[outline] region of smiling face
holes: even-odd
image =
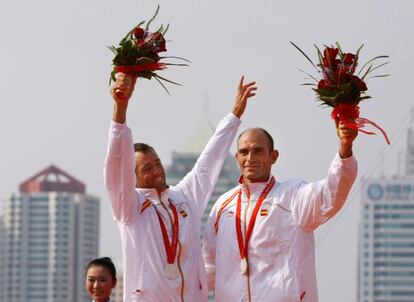
[[[267,136],[261,129],[255,128],[246,130],[240,137],[238,141],[238,149],[236,156],[240,169],[244,179],[245,183],[261,182],[265,182],[269,179],[271,171],[271,167],[276,161],[278,157],[278,151],[272,149],[271,145]]]
[[[89,295],[94,301],[99,302],[106,302],[109,298],[111,294],[112,288],[114,288],[117,282],[117,280],[113,278],[111,274],[108,269],[103,266],[95,266],[95,265],[88,268],[86,275],[85,286],[87,291]]]
[[[135,152],[136,166],[136,174],[137,182],[136,186],[139,188],[154,188],[160,193],[167,188],[166,182],[165,171],[160,159],[156,153],[152,151],[144,152]]]

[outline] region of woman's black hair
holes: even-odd
[[[90,261],[86,267],[85,272],[85,276],[90,267],[97,266],[105,267],[110,273],[113,279],[116,280],[116,269],[114,264],[110,258],[108,257],[101,257],[103,258],[98,258],[91,261]]]

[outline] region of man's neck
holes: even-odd
[[[161,194],[170,187],[166,184],[165,185],[155,188],[154,188],[157,192],[158,197],[161,198]]]
[[[245,177],[243,177],[243,183],[247,185],[253,184],[256,183],[264,183],[268,182],[268,181],[270,177],[270,175],[267,175],[267,176],[256,179],[249,179]]]

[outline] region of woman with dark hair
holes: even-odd
[[[85,270],[85,286],[88,293],[94,302],[110,302],[110,297],[112,289],[116,286],[117,281],[116,274],[116,270],[115,266],[109,257],[104,257],[92,260],[87,266]]]

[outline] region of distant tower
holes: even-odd
[[[6,301],[2,293],[4,293],[5,281],[5,271],[6,267],[5,258],[5,239],[6,241],[4,226],[3,216],[1,214],[0,217],[0,302],[6,302]]]
[[[406,167],[406,175],[409,175],[414,176],[414,129],[412,124],[411,129],[408,130],[407,135],[407,142],[406,161],[405,163]]]
[[[405,167],[405,174],[391,179],[367,179],[364,183],[362,191],[362,203],[359,239],[358,276],[358,302],[366,302],[389,301],[395,302],[404,301],[414,301],[414,133],[412,127],[407,131],[407,147]]]
[[[123,273],[121,272],[117,272],[117,283],[115,287],[115,288],[112,289],[111,298],[111,302],[123,302]]]
[[[214,128],[206,117],[202,121],[192,137],[188,140],[182,151],[174,151],[172,154],[172,161],[171,165],[167,167],[166,171],[168,182],[173,185],[178,183],[191,169],[210,138],[214,132]],[[225,161],[217,182],[205,212],[202,218],[201,229],[201,235],[203,235],[208,216],[214,203],[219,196],[236,185],[240,173],[233,155],[229,155]]]
[[[87,263],[98,256],[99,240],[99,198],[85,194],[85,185],[60,169],[54,166],[50,166],[20,184],[20,193],[7,195],[3,201],[3,215],[5,242],[4,248],[5,266],[3,277],[3,290],[0,294],[6,302],[77,302],[90,301],[84,288],[84,268]]]

